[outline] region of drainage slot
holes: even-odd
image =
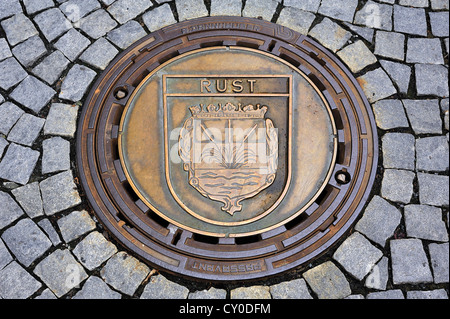
[[[255,243],[261,241],[261,235],[257,234],[259,235],[254,235],[250,236],[240,237],[236,238],[235,242],[237,245],[241,245]]]
[[[194,241],[210,244],[217,245],[219,242],[219,238],[210,236],[203,235],[195,233],[194,233],[192,237]]]
[[[291,229],[295,228],[306,220],[307,220],[308,216],[306,213],[303,213],[301,214],[292,220],[285,224],[285,226],[287,230],[291,230]]]
[[[153,221],[159,225],[164,228],[167,228],[169,226],[169,222],[159,216],[159,215],[152,211],[149,211],[148,213],[148,217],[153,220]]]

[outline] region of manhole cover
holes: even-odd
[[[153,266],[185,277],[216,281],[257,279],[280,273],[308,262],[327,250],[353,225],[369,195],[377,167],[377,137],[370,107],[356,81],[342,63],[316,42],[285,27],[255,19],[215,17],[197,19],[167,27],[142,39],[116,59],[95,84],[84,106],[79,128],[77,155],[80,177],[87,197],[99,219],[118,241]]]

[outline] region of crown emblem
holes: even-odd
[[[199,119],[220,118],[235,119],[244,118],[248,118],[263,119],[267,111],[267,106],[261,106],[260,104],[252,105],[251,104],[244,106],[240,103],[236,106],[231,103],[227,103],[224,105],[218,102],[218,105],[210,104],[205,108],[203,104],[196,105],[189,108],[191,112],[193,117]]]

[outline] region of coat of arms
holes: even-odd
[[[220,104],[210,104],[205,108],[202,104],[190,107],[192,116],[186,120],[179,136],[179,154],[183,162],[183,169],[188,172],[188,183],[204,196],[212,200],[222,202],[222,209],[231,215],[242,210],[241,201],[252,197],[271,185],[275,179],[278,162],[278,135],[272,121],[265,118],[268,107],[259,105],[235,105],[231,103]]]

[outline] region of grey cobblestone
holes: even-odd
[[[27,218],[19,221],[18,223],[4,231],[1,237],[4,242],[20,263],[27,267],[31,265],[35,260],[43,255],[52,245],[49,239],[31,219]]]
[[[364,43],[362,40],[356,42],[345,47],[336,54],[346,63],[352,72],[356,73],[368,66],[376,63],[377,59]]]
[[[44,259],[35,267],[34,272],[51,290],[57,297],[61,297],[80,284],[88,277],[84,269],[75,259],[68,249],[63,249],[65,250],[58,249]]]
[[[260,17],[264,20],[270,21],[275,13],[278,5],[278,2],[274,0],[270,0],[263,2],[256,0],[247,0],[244,8],[242,12],[242,16],[247,17],[251,17],[256,18]]]
[[[430,12],[429,15],[431,25],[431,29],[434,36],[441,37],[449,37],[449,12]]]
[[[44,126],[44,134],[49,135],[58,135],[73,138],[75,134],[76,128],[76,123],[78,112],[79,107],[76,105],[70,105],[58,103],[52,104]]]
[[[404,211],[406,230],[408,237],[418,238],[428,240],[443,242],[447,241],[448,243],[449,238],[445,224],[442,218],[442,212],[440,208],[424,205],[406,205]]]
[[[393,26],[392,19],[393,6],[386,4],[382,4],[369,0],[364,6],[363,8],[356,13],[354,21],[355,24],[364,25],[371,28],[380,29],[388,31],[391,31]]]
[[[0,133],[6,135],[8,134],[11,129],[23,114],[25,112],[20,108],[14,104],[10,102],[6,102],[0,105]]]
[[[227,291],[223,289],[218,289],[213,287],[207,290],[198,291],[191,293],[189,293],[188,298],[189,299],[226,299],[227,295]]]
[[[55,8],[51,8],[35,16],[34,20],[45,37],[49,42],[51,42],[69,30],[72,26],[69,20],[66,19],[64,15],[59,9]]]
[[[21,146],[14,143],[11,143],[8,147],[5,155],[0,163],[0,178],[6,179],[6,180],[24,185],[27,184],[34,169],[38,160],[40,153],[30,148]]]
[[[33,36],[38,35],[38,32],[31,20],[26,17],[22,12],[12,17],[1,22],[1,26],[2,26],[7,38],[10,45],[13,46]]]
[[[350,295],[351,293],[350,285],[342,272],[335,266],[333,262],[328,261],[307,271],[303,275],[307,282],[311,288],[317,295],[319,299],[341,299],[346,297]]]
[[[7,249],[5,245],[1,239],[0,240],[0,271],[13,260],[13,258]]]
[[[56,93],[53,89],[33,76],[29,75],[18,85],[10,95],[14,100],[36,113],[40,112],[43,107],[47,104]]]
[[[38,296],[34,299],[41,300],[52,300],[57,299],[57,298],[50,289],[47,288]]]
[[[407,299],[434,299],[432,300],[441,299],[448,299],[448,296],[445,290],[446,289],[435,289],[437,290],[427,291],[407,291]]]
[[[23,66],[28,67],[32,65],[36,61],[47,53],[47,50],[42,40],[38,36],[34,36],[21,43],[12,49],[12,53]]]
[[[277,23],[281,24],[294,30],[302,34],[307,34],[312,24],[315,19],[315,14],[292,7],[286,7],[281,10]]]
[[[58,220],[57,223],[63,238],[67,243],[72,241],[91,231],[96,227],[95,223],[90,216],[88,212],[83,210],[84,211],[75,211],[66,216],[63,217]]]
[[[415,64],[416,87],[418,96],[434,95],[440,97],[449,97],[448,74],[448,70],[445,66],[441,65],[420,64]]]
[[[101,70],[104,70],[119,52],[109,41],[104,38],[101,38],[96,41],[88,48],[84,52],[80,57],[80,60],[88,64]]]
[[[444,64],[444,61],[442,53],[442,48],[440,40],[436,38],[428,39],[430,38],[409,38],[407,43],[407,47],[406,62],[411,63],[417,63],[440,64]]]
[[[413,7],[422,7],[424,8],[429,6],[429,1],[427,0],[400,0],[399,3],[401,5]]]
[[[188,297],[189,291],[188,289],[176,283],[169,281],[163,275],[152,276],[147,284],[140,298],[143,299],[185,299]]]
[[[111,31],[107,35],[107,39],[122,49],[126,49],[132,44],[143,37],[147,34],[141,25],[136,21],[133,20],[128,22],[122,26]]]
[[[306,282],[303,278],[293,280],[277,284],[270,286],[270,293],[273,299],[313,299],[307,287]]]
[[[410,202],[413,194],[413,182],[415,178],[414,172],[403,170],[387,169],[384,171],[381,190],[381,196],[386,199],[395,202],[403,203],[405,204]]]
[[[431,265],[433,270],[434,278],[435,283],[449,283],[449,242],[440,244],[433,243],[429,244],[429,249]]]
[[[79,21],[82,18],[91,12],[97,9],[101,9],[100,3],[96,0],[70,0],[63,3],[59,8],[65,15],[70,21],[75,22]]]
[[[355,226],[355,230],[365,235],[366,237],[384,247],[386,244],[387,239],[393,236],[396,229],[401,221],[402,215],[397,208],[388,203],[386,200],[378,196],[374,196],[367,207],[362,217]]]
[[[98,231],[94,231],[90,233],[74,248],[73,253],[83,265],[85,267],[89,270],[93,270],[98,267],[107,260],[113,255],[117,252],[117,248],[102,235]]]
[[[87,90],[89,86],[96,76],[96,72],[82,65],[77,64],[72,67],[67,75],[63,81],[60,92],[59,97],[74,102],[81,100]]]
[[[295,7],[302,10],[309,11],[315,13],[317,13],[318,10],[321,2],[321,0],[284,0],[284,5],[287,6]]]
[[[402,102],[399,100],[382,100],[373,104],[372,107],[375,115],[376,121],[378,127],[384,130],[388,130],[394,128],[409,127],[408,121],[406,115]]]
[[[176,22],[169,4],[165,4],[143,15],[143,21],[149,30],[152,32],[169,25],[176,23]]]
[[[121,294],[112,290],[103,280],[96,276],[92,276],[87,279],[82,288],[72,299],[105,299],[109,300],[114,299],[121,299]]]
[[[42,160],[42,166],[41,170],[43,174],[53,173],[70,169],[70,142],[60,137],[53,137],[43,141],[42,146],[43,153]]]
[[[236,288],[230,291],[230,298],[233,299],[271,299],[270,291],[270,288],[266,286],[256,285],[257,286],[243,287]]]
[[[42,286],[41,283],[34,278],[23,268],[16,262],[14,261],[0,271],[0,297],[7,299],[25,299],[29,297],[33,294]]]
[[[347,31],[341,27],[336,23],[325,17],[322,22],[313,27],[310,31],[309,35],[315,38],[323,45],[332,51],[335,52],[342,48],[347,42],[351,37],[351,33]]]
[[[9,144],[3,137],[0,137],[0,159],[2,156],[4,151]]]
[[[355,12],[358,4],[358,0],[344,0],[340,1],[330,0],[322,0],[319,8],[318,13],[335,19],[343,21],[352,22],[354,17]]]
[[[113,20],[107,12],[102,9],[96,11],[83,18],[79,21],[80,29],[82,30],[92,38],[97,39],[105,35],[117,26],[117,22]]]
[[[1,230],[8,226],[19,218],[24,215],[23,211],[20,207],[8,193],[0,191],[0,201],[3,205],[0,205],[0,230]]]
[[[416,140],[417,169],[423,171],[439,171],[443,172],[449,169],[449,145],[446,136],[436,136],[434,137],[420,138]]]
[[[415,139],[413,135],[408,133],[386,133],[382,138],[383,164],[385,168],[391,168],[411,170],[415,170]]]
[[[446,0],[430,0],[431,4],[431,8],[434,10],[445,10],[443,9],[449,10],[449,2]]]
[[[24,113],[10,131],[8,135],[8,141],[13,142],[27,146],[32,146],[34,142],[38,136],[45,122],[45,119],[32,115],[28,113]]]
[[[143,13],[147,9],[152,5],[151,0],[116,0],[112,5],[107,8],[108,12],[121,24],[123,24]]]
[[[119,291],[130,296],[134,294],[138,287],[147,276],[150,271],[148,267],[133,257],[124,252],[119,252],[112,257],[111,257],[101,271],[100,274],[104,281]],[[145,297],[145,288],[143,294]]]
[[[375,292],[370,293],[367,295],[367,299],[405,299],[403,294],[401,290],[399,289],[395,289],[393,290],[389,290],[385,291]]]
[[[175,0],[175,3],[177,10],[179,18],[179,21],[182,21],[199,17],[205,16],[209,15],[206,7],[203,1],[199,0]],[[253,1],[251,0],[248,2]]]
[[[379,60],[382,66],[386,72],[391,78],[396,85],[400,93],[404,93],[404,94],[408,93],[412,70],[411,72],[411,67],[405,64],[384,60]]]
[[[369,42],[372,43],[375,32],[374,30],[370,28],[353,25],[349,23],[344,23],[350,30],[357,34],[364,39]]]
[[[58,80],[60,76],[67,67],[69,65],[70,61],[65,57],[61,51],[57,50],[48,56],[33,69],[32,73],[49,84],[50,85],[54,84]]]
[[[42,201],[38,182],[33,182],[21,187],[16,188],[11,191],[16,200],[20,205],[28,216],[31,218],[35,218],[44,215]]]
[[[387,257],[382,257],[380,261],[374,266],[369,274],[366,278],[365,282],[365,286],[372,289],[382,290],[386,290],[388,279],[389,281],[389,273],[388,264],[389,262]]]
[[[398,32],[409,34],[425,36],[427,35],[427,29],[426,14],[424,8],[416,8],[394,5],[394,30]]]
[[[81,203],[81,199],[76,189],[76,188],[71,171],[66,171],[50,177],[40,182],[39,184],[43,201],[44,211],[46,215],[52,215],[56,213],[73,207]]]
[[[22,13],[22,8],[20,4],[19,0],[4,0],[0,2],[0,20],[4,20],[3,19],[18,13]]]
[[[439,102],[436,98],[432,100],[404,100],[402,101],[405,107],[412,128],[416,134],[422,134],[429,133],[442,134],[442,127],[440,113]]]
[[[404,60],[405,52],[404,54],[405,42],[405,35],[400,33],[395,32],[377,31],[375,37],[375,54],[384,57],[402,61]]]
[[[57,232],[51,223],[48,219],[42,219],[37,223],[39,227],[41,227],[52,243],[54,247],[58,245],[62,242]]]
[[[71,61],[75,61],[78,56],[91,44],[90,40],[74,29],[71,29],[65,34],[56,42],[54,46],[59,50]]]
[[[12,54],[9,46],[5,38],[0,38],[0,61],[1,61],[7,58],[12,56]]]
[[[358,81],[367,97],[370,102],[375,102],[379,100],[384,99],[393,95],[397,93],[397,92],[392,82],[388,76],[382,68],[377,68],[376,70],[370,71],[363,75],[357,78]]]
[[[12,57],[0,62],[0,88],[7,90],[14,86],[27,77],[27,73],[17,61],[14,57]]]
[[[242,2],[241,0],[211,0],[211,4],[210,15],[213,16],[220,16],[224,15],[231,16],[241,16]]]
[[[437,206],[449,206],[449,178],[450,177],[424,173],[417,173],[419,185],[419,199],[421,204],[425,204]]]
[[[408,284],[433,282],[433,278],[423,246],[422,242],[418,239],[399,239],[390,241],[390,245],[392,261],[393,284]]]
[[[27,14],[33,14],[43,10],[54,6],[54,2],[51,0],[23,0],[23,1]]]

